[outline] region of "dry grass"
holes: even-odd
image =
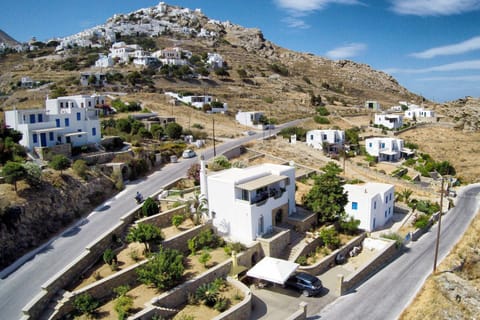
[[[436,281],[437,277],[441,276],[442,272],[448,272],[457,268],[465,261],[465,264],[461,270],[455,273],[462,278],[469,281],[471,285],[480,290],[480,263],[478,256],[480,249],[479,245],[480,231],[480,216],[478,213],[461,240],[455,246],[451,252],[439,266],[437,275],[431,275],[426,281],[423,287],[409,307],[405,309],[400,318],[402,320],[445,319],[470,319],[472,315],[470,315],[468,310],[464,307],[463,303],[450,300],[446,294],[441,291]]]

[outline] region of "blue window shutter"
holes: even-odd
[[[32,137],[33,139],[33,143],[37,143],[38,142],[38,138],[37,134],[34,133]]]

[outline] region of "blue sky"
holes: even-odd
[[[248,27],[259,27],[266,38],[279,45],[293,50],[312,53],[334,59],[348,59],[369,65],[376,69],[386,71],[411,91],[435,101],[454,100],[468,95],[480,97],[480,0],[259,0],[173,0],[166,3],[195,9],[199,8],[212,19],[225,20]],[[142,8],[156,5],[158,1],[142,0],[71,0],[23,0],[19,1],[2,1],[0,8],[1,15],[0,28],[19,41],[27,41],[33,36],[40,40],[73,34],[103,22],[115,13],[126,13]]]

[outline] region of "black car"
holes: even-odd
[[[304,272],[298,272],[291,276],[285,283],[285,285],[291,287],[295,288],[300,291],[301,291],[304,296],[313,296],[319,294],[322,290],[322,284],[320,280],[316,277]]]

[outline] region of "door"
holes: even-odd
[[[47,145],[47,140],[46,133],[40,133],[40,146],[42,147],[46,147]]]

